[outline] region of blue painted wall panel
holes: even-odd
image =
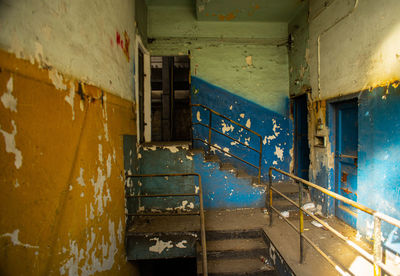
[[[191,154],[187,151],[187,147],[183,148],[179,146],[165,147],[159,147],[154,146],[150,147],[140,147],[140,158],[138,158],[139,166],[138,174],[157,174],[190,173],[194,171]],[[133,192],[136,194],[161,194],[184,193],[195,193],[198,183],[194,176],[179,176],[171,177],[159,177],[135,179],[133,182]],[[172,211],[172,209],[184,211],[197,211],[199,206],[197,198],[190,196],[185,197],[134,198],[129,200],[136,203],[137,208],[143,211],[149,212],[166,211]]]
[[[195,171],[201,175],[202,179],[204,209],[246,208],[265,207],[265,192],[264,188],[251,186],[249,179],[236,178],[234,174],[227,171],[223,171],[219,170],[219,164],[215,162],[204,162],[203,155],[197,153],[194,157],[194,163]]]
[[[374,89],[372,92],[364,91],[359,100],[359,126],[358,181],[358,199],[360,203],[396,218],[400,220],[400,118],[399,114],[400,108],[400,87],[395,88],[391,85],[388,90],[382,87]],[[372,216],[361,214],[358,218],[357,229],[368,236],[372,235]],[[397,231],[392,227],[384,224],[384,236],[387,237],[392,230]],[[395,234],[398,240],[399,235]]]
[[[199,78],[192,76],[192,96],[191,100],[193,104],[202,104],[207,106],[243,125],[247,126],[254,131],[258,132],[262,137],[261,142],[263,151],[262,162],[262,175],[267,181],[268,169],[271,165],[287,171],[288,171],[290,166],[291,158],[290,152],[292,148],[293,139],[292,134],[293,127],[292,122],[286,114],[279,114],[257,104],[233,94],[219,87],[213,85]],[[212,126],[218,130],[227,134],[256,149],[260,149],[260,139],[256,136],[223,119],[213,115]],[[231,153],[237,155],[243,159],[257,166],[259,163],[258,154],[253,151],[246,148],[219,134],[213,133],[212,139],[211,143],[229,151]],[[203,123],[208,125],[209,119],[209,113],[205,110],[199,107],[192,108],[192,118],[194,123],[201,121]],[[218,151],[214,151],[219,155],[222,160],[228,160],[236,165],[241,167],[251,174],[256,175],[257,170]],[[193,136],[208,140],[208,132],[207,128],[198,125],[194,127]],[[199,142],[194,145],[199,146]]]

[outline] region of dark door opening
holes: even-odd
[[[157,276],[161,275],[166,276],[197,276],[197,265],[196,258],[175,258],[171,259],[148,260],[138,261],[137,262],[139,269],[140,275],[153,276]]]
[[[309,166],[310,162],[309,157],[310,152],[309,148],[308,137],[308,131],[307,108],[307,96],[308,95],[304,94],[293,99],[294,129],[294,139],[295,161],[295,167],[294,165],[295,174],[302,179],[309,180]]]
[[[358,139],[358,108],[356,99],[350,101],[342,102],[335,105],[335,153],[336,193],[357,202],[357,181]],[[335,212],[337,217],[341,219],[356,229],[357,217],[357,209],[341,201],[336,201],[336,208]]]
[[[152,141],[189,141],[191,137],[191,119],[190,96],[190,85],[189,81],[190,77],[190,61],[188,56],[151,56],[151,103],[152,137]]]

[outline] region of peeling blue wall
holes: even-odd
[[[362,91],[358,96],[358,145],[357,198],[359,203],[400,220],[400,118],[399,114],[400,108],[400,86],[392,85],[387,88],[383,87]],[[317,153],[316,161],[321,163],[312,181],[325,188],[335,192],[335,171],[333,167],[325,166],[327,161],[321,154]],[[383,222],[382,228],[386,246],[400,254],[400,230]],[[359,210],[356,228],[362,235],[368,239],[372,238],[373,228],[373,217]],[[335,214],[335,203],[333,199],[318,192],[312,191],[313,200],[318,204],[322,204],[322,211],[326,214]],[[328,103],[326,112],[327,126],[330,130],[329,135],[330,148],[327,152],[334,153],[335,149],[334,125],[334,106]],[[350,99],[346,96],[343,100]],[[335,103],[338,99],[330,102]]]
[[[400,118],[399,114],[400,110],[400,87],[390,86],[388,90],[385,88],[380,87],[370,91],[363,91],[359,99],[359,121],[358,184],[358,202],[381,212],[394,217],[400,220]],[[360,232],[369,236],[372,234],[372,217],[359,212],[357,227]],[[387,245],[395,249],[400,253],[399,234],[395,234],[397,241]],[[393,229],[393,227],[384,223],[383,227],[386,238]]]
[[[202,178],[203,195],[204,209],[217,209],[226,208],[230,209],[239,208],[246,208],[265,207],[265,189],[262,187],[256,187],[251,184],[251,180],[247,178],[237,178],[234,173],[220,170],[220,164],[215,162],[204,162],[204,154],[195,154],[194,161],[195,171],[200,174]]]
[[[233,94],[219,87],[213,85],[199,78],[192,76],[192,96],[191,100],[193,104],[202,104],[211,108],[231,119],[243,125],[248,126],[252,130],[258,133],[263,137],[261,142],[263,151],[262,162],[262,175],[267,181],[268,169],[272,165],[288,172],[290,166],[292,145],[293,141],[292,132],[293,128],[292,121],[288,118],[287,114],[280,114],[270,110],[255,103]],[[222,132],[243,142],[256,149],[260,149],[260,141],[257,136],[217,116],[213,116],[212,124],[214,128]],[[230,153],[234,154],[251,163],[258,166],[259,160],[258,154],[242,145],[236,144],[232,140],[214,132],[211,143],[216,144],[223,149],[227,149]],[[228,160],[238,166],[242,167],[249,173],[256,176],[258,170],[217,150],[215,152],[223,160]],[[192,116],[193,124],[200,121],[207,125],[209,121],[209,112],[201,108],[195,106],[192,110]],[[202,126],[196,125],[193,132],[193,137],[200,137],[208,140],[208,129]],[[198,147],[202,144],[199,142],[194,145]],[[288,98],[285,103],[287,111],[288,102]],[[269,93],[266,86],[266,94]]]

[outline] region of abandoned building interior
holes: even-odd
[[[400,275],[400,48],[400,0],[74,0],[0,0],[0,275],[333,275]]]

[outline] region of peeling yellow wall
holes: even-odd
[[[49,69],[43,69],[0,50],[0,189],[0,275],[132,275],[136,272],[126,260],[124,245],[125,219],[124,183],[122,139],[122,134],[135,134],[135,122],[132,102],[105,92],[101,101],[102,90],[93,86],[82,85],[83,101],[78,93],[79,83]]]

